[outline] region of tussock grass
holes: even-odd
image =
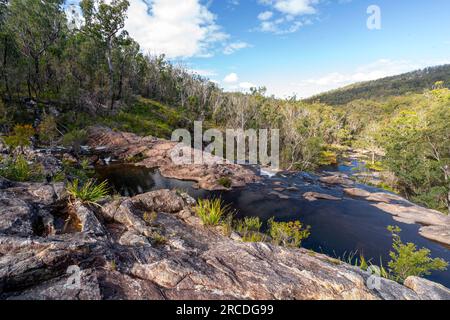
[[[219,198],[215,199],[198,199],[196,207],[193,209],[202,221],[204,225],[209,226],[215,226],[219,225],[224,217],[230,213],[230,208],[228,205],[224,205],[223,201]]]
[[[91,179],[85,182],[84,184],[80,185],[79,180],[77,179],[72,182],[69,182],[66,187],[67,192],[71,197],[72,199],[76,199],[81,201],[84,203],[99,206],[99,202],[108,195],[109,189],[107,181],[103,181],[103,182],[99,184],[95,184],[95,180]]]

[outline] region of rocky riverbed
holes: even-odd
[[[326,256],[303,249],[289,249],[262,243],[246,243],[224,236],[219,228],[206,228],[192,212],[193,198],[167,190],[156,191],[132,197],[106,201],[101,207],[90,207],[77,202],[67,206],[62,184],[34,184],[2,182],[4,187],[0,192],[0,298],[5,299],[425,299],[450,299],[449,291],[442,286],[419,278],[409,278],[404,286],[389,280],[379,278],[380,284],[377,289],[369,289],[368,282],[369,275],[359,269]],[[147,217],[148,212],[155,213],[150,221]],[[81,270],[71,275],[68,270]],[[79,275],[79,282],[72,282]]]
[[[403,285],[383,278],[370,278],[370,274],[333,258],[305,249],[288,249],[265,243],[244,243],[236,233],[226,236],[222,228],[205,227],[193,212],[194,199],[185,194],[171,190],[159,190],[140,194],[133,197],[113,197],[102,202],[100,206],[90,206],[77,202],[69,202],[62,183],[17,183],[0,178],[0,299],[409,299],[450,299],[450,291],[442,285],[420,278],[409,277]],[[261,180],[251,169],[231,164],[182,167],[170,163],[169,153],[174,144],[166,141],[115,132],[105,128],[96,127],[89,130],[91,150],[98,149],[92,161],[97,162],[106,156],[122,160],[137,156],[140,160],[137,164],[160,169],[161,174],[175,178],[196,181],[199,187],[210,190],[220,190],[225,188],[216,182],[222,177],[228,177],[232,182],[231,187],[243,186]],[[377,199],[373,205],[397,205],[398,197],[369,194],[357,189],[345,176],[323,179],[322,183],[332,185],[344,183],[347,196]],[[425,223],[434,223],[422,230],[423,234],[443,234],[448,226],[447,222],[429,213],[427,222],[410,213],[399,213],[387,207],[384,209],[403,221]],[[337,202],[343,197],[309,193],[304,196],[311,201],[320,200]],[[47,162],[46,170],[50,172],[58,169],[59,160],[48,154],[42,158]],[[284,197],[287,189],[277,184],[275,191]]]

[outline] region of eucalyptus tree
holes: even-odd
[[[44,1],[26,0],[10,0],[6,6],[5,28],[9,34],[13,37],[14,41],[22,55],[26,58],[28,72],[27,79],[28,95],[32,98],[32,92],[37,99],[42,89],[43,83],[42,84],[41,66],[43,58],[48,52],[61,38],[66,21],[63,8],[64,0],[48,0]]]
[[[121,45],[126,41],[128,34],[124,29],[127,11],[130,3],[126,0],[113,0],[109,1],[99,0],[82,0],[80,4],[85,22],[83,29],[86,33],[97,41],[99,45],[103,46],[105,51],[105,57],[107,62],[109,78],[109,88],[110,108],[113,109],[116,98],[115,93],[115,65],[113,59],[113,52],[115,48]]]

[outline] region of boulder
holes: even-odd
[[[307,200],[313,202],[311,201],[316,201],[319,199],[323,200],[338,201],[343,199],[331,195],[314,192],[308,192],[303,194],[303,197]]]
[[[358,188],[345,188],[344,191],[347,195],[355,197],[361,197],[365,198],[370,196],[371,194],[371,193],[365,190]]]
[[[424,237],[433,241],[444,244],[449,245],[450,245],[450,225],[442,226],[444,225],[435,225],[433,226],[425,226],[420,228],[419,230],[419,234]]]
[[[425,300],[450,300],[450,290],[447,288],[441,285],[425,279],[413,276],[410,276],[405,280],[404,285],[412,290],[418,295],[420,299]]]
[[[319,181],[327,184],[336,185],[345,185],[343,186],[350,185],[354,185],[354,181],[348,178],[348,176],[342,175],[334,175],[330,176],[322,177],[319,179]]]

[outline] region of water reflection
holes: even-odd
[[[192,182],[165,178],[157,171],[139,167],[124,165],[113,165],[96,169],[100,179],[107,179],[114,188],[124,196],[131,196],[145,192],[162,189],[175,189],[185,191],[195,198],[203,198],[220,197],[237,211],[237,218],[248,216],[258,216],[265,223],[270,217],[275,217],[277,221],[287,221],[300,220],[303,224],[311,226],[311,236],[302,244],[306,248],[332,256],[341,257],[357,251],[378,265],[381,258],[385,266],[390,259],[388,255],[392,244],[391,234],[385,229],[390,225],[398,225],[403,229],[401,235],[404,242],[413,242],[419,247],[426,247],[430,249],[433,257],[440,257],[450,262],[450,249],[421,237],[418,233],[419,225],[414,224],[410,225],[395,221],[392,216],[374,207],[372,202],[361,199],[356,199],[345,196],[341,187],[337,186],[329,186],[319,183],[318,178],[312,174],[298,173],[285,176],[278,175],[272,178],[263,178],[263,182],[227,192],[209,192],[193,188]],[[309,191],[328,194],[343,199],[339,201],[320,200],[311,202],[304,199],[302,195]],[[427,278],[450,287],[450,271],[435,272]],[[380,191],[376,188],[361,185],[357,186],[373,192]],[[275,189],[279,191],[273,193]]]

